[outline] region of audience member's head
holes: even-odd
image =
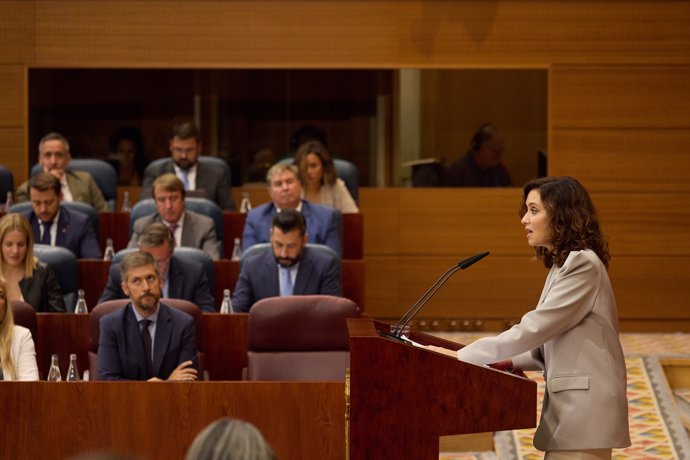
[[[274,255],[277,263],[284,267],[289,267],[297,263],[300,259],[303,250],[307,242],[308,238],[306,231],[306,222],[304,216],[299,212],[293,209],[283,209],[273,217],[270,232],[270,239]]]
[[[328,145],[325,132],[321,129],[312,125],[303,125],[290,136],[290,153],[294,153],[300,146],[309,141],[319,141],[323,146],[327,147]]]
[[[275,206],[279,209],[296,209],[300,203],[302,188],[297,167],[293,165],[289,165],[278,163],[270,168],[267,174],[268,191],[269,195]]]
[[[317,190],[323,185],[334,185],[338,177],[332,157],[324,145],[318,141],[308,141],[300,146],[295,155],[294,163],[298,166],[302,182],[305,187],[311,187]]]
[[[0,276],[0,369],[5,368],[14,371],[14,363],[11,352],[12,341],[14,325],[12,309],[9,303],[7,293],[7,284],[4,278]],[[17,375],[11,375],[4,378],[15,379]]]
[[[139,249],[152,255],[155,261],[161,278],[165,278],[169,267],[171,257],[173,253],[175,244],[174,238],[168,227],[161,223],[154,222],[145,227],[138,239],[138,243]]]
[[[71,157],[69,144],[65,137],[56,132],[52,132],[45,135],[39,142],[39,162],[42,166],[45,172],[49,172],[54,175],[59,179],[61,178],[70,161]]]
[[[276,457],[271,448],[256,427],[249,423],[238,419],[225,418],[214,421],[196,436],[186,455],[185,460],[272,460]]]
[[[54,220],[58,212],[60,203],[62,200],[61,185],[59,180],[51,174],[46,172],[42,172],[37,175],[32,177],[29,181],[29,196],[33,211],[40,221],[45,222],[50,222]]]
[[[180,219],[185,209],[185,204],[184,200],[186,195],[184,185],[180,179],[173,173],[168,173],[160,176],[152,183],[152,193],[156,206],[158,212],[162,219],[169,223],[177,223]]]
[[[485,123],[475,132],[470,141],[470,148],[473,154],[474,159],[478,167],[482,169],[487,169],[498,166],[500,163],[502,155],[505,149],[503,136],[490,123]]]
[[[174,163],[183,170],[187,170],[195,165],[201,152],[202,145],[199,130],[196,124],[190,121],[187,121],[176,124],[173,128],[172,135],[169,143],[169,147]]]
[[[144,317],[149,317],[157,311],[161,293],[160,277],[156,263],[152,255],[144,251],[138,251],[127,254],[123,259],[120,266],[121,274],[121,287],[123,291],[129,298],[134,308]]]
[[[110,137],[110,152],[114,155],[118,162],[118,169],[121,180],[127,179],[132,176],[136,176],[137,180],[143,177],[145,168],[147,164],[147,160],[144,140],[141,131],[134,127],[123,127],[116,130]]]
[[[10,270],[18,270],[23,271],[26,278],[31,277],[36,267],[36,261],[33,255],[33,244],[34,246],[33,233],[29,223],[22,215],[14,213],[9,213],[0,219],[0,273],[5,273]]]

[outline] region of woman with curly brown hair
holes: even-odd
[[[463,361],[508,370],[543,370],[546,386],[541,419],[534,438],[535,447],[546,452],[546,459],[609,459],[613,449],[630,446],[627,404],[625,360],[619,338],[616,302],[607,272],[610,257],[607,244],[601,233],[596,210],[585,188],[575,179],[568,177],[546,177],[529,182],[524,187],[520,214],[529,245],[535,248],[537,258],[550,270],[537,307],[523,316],[520,323],[495,337],[482,338],[458,351],[456,356]],[[431,348],[449,354],[447,349]]]

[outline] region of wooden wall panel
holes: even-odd
[[[7,63],[28,63],[33,60],[34,44],[34,2],[22,0],[3,0],[0,4],[0,62]]]
[[[8,65],[0,65],[0,126],[7,127],[22,127],[26,118],[28,97],[27,96],[26,67],[23,65]]]
[[[659,192],[690,192],[690,156],[687,151],[690,144],[690,128],[675,130],[612,130],[554,129],[551,135],[550,151],[554,153],[550,158],[549,172],[553,175],[570,175],[581,179],[589,191],[604,192],[632,192],[640,190],[641,180],[644,185],[643,189],[646,193]]]
[[[550,79],[550,90],[551,126],[555,129],[603,129],[610,128],[637,129],[666,129],[690,128],[690,106],[687,102],[690,98],[690,66],[638,66],[574,67],[557,65],[552,68]]]
[[[24,181],[28,179],[28,158],[25,154],[27,147],[27,133],[25,128],[21,127],[0,127],[0,141],[2,144],[2,150],[0,153],[0,162],[6,166],[13,172],[15,188]]]
[[[546,66],[553,62],[584,63],[690,63],[690,30],[687,26],[690,7],[686,2],[521,2],[336,1],[251,2],[185,1],[106,1],[36,0],[36,64],[40,66],[120,66],[153,67],[165,66],[254,67],[381,67],[400,66],[440,67],[463,65],[526,66]]]

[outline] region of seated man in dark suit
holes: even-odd
[[[189,315],[160,303],[161,289],[157,266],[152,256],[143,250],[126,255],[121,265],[122,275],[122,287],[131,300],[124,308],[104,316],[100,321],[100,335],[98,353],[98,371],[100,380],[182,380],[189,381],[197,379],[197,352],[194,319]]]
[[[142,185],[141,198],[151,198],[151,186],[155,179],[163,174],[173,173],[184,183],[185,191],[203,190],[205,197],[219,205],[223,210],[234,211],[236,207],[230,191],[230,179],[225,172],[221,169],[211,167],[198,161],[202,148],[202,143],[198,127],[192,122],[182,122],[174,126],[172,135],[169,144],[169,149],[171,153],[171,159],[165,162],[158,168],[148,168]]]
[[[30,178],[28,185],[32,211],[24,213],[32,228],[35,243],[64,247],[73,252],[78,259],[99,259],[102,255],[91,220],[86,214],[60,206],[62,199],[61,186],[59,180],[49,173],[44,172]]]
[[[296,166],[279,163],[271,167],[267,173],[268,191],[272,202],[264,204],[252,209],[247,215],[242,242],[242,249],[245,250],[254,244],[268,242],[272,219],[281,209],[296,209],[304,216],[309,232],[309,242],[327,245],[340,256],[342,239],[339,216],[334,209],[301,199],[302,187]]]
[[[215,260],[220,258],[214,220],[209,217],[186,209],[184,200],[186,192],[182,183],[174,174],[164,174],[155,180],[152,186],[157,212],[151,215],[141,217],[134,222],[132,236],[128,246],[132,248],[137,247],[138,235],[150,224],[155,222],[164,224],[172,232],[176,246],[197,248],[202,250]]]
[[[271,247],[267,247],[254,254],[249,254],[242,260],[240,274],[232,296],[233,310],[246,313],[256,301],[269,297],[295,295],[325,295],[342,296],[340,261],[336,256],[306,246],[308,235],[304,217],[297,210],[285,209],[273,217],[270,232]]]
[[[173,252],[174,246],[174,241],[169,230],[165,225],[158,223],[152,223],[145,228],[139,237],[138,242],[139,249],[152,255],[157,265],[161,282],[163,297],[187,300],[197,305],[202,311],[215,312],[214,299],[210,289],[206,273],[201,264],[175,256]],[[98,301],[99,303],[109,300],[127,298],[121,286],[120,269],[120,264],[113,264],[110,269],[108,282],[104,291]]]

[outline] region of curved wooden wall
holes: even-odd
[[[14,170],[17,184],[25,180],[28,169],[27,69],[31,67],[110,68],[382,68],[533,67],[549,69],[549,173],[576,175],[590,188],[600,209],[615,257],[611,271],[616,287],[624,327],[690,330],[690,316],[687,311],[690,207],[689,162],[685,151],[690,139],[690,27],[689,2],[624,1],[606,2],[554,1],[550,2],[329,1],[256,2],[250,1],[122,1],[12,0],[0,2],[0,137],[3,147],[0,160]],[[543,270],[531,263],[514,213],[516,190],[476,192],[364,189],[361,202],[365,215],[365,255],[367,262],[367,310],[371,315],[398,316],[446,266],[477,250],[493,250],[492,258],[451,280],[429,313],[487,318],[511,318],[531,307],[541,285]]]

